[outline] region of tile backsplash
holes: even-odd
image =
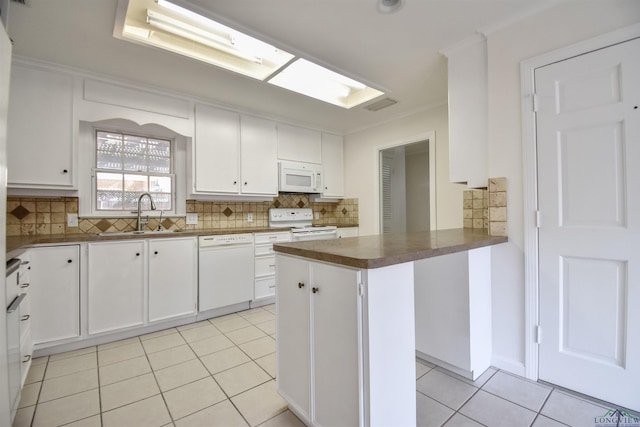
[[[500,236],[507,236],[507,208],[506,185],[506,178],[489,178],[487,189],[479,189],[467,190],[463,192],[463,218],[464,228],[486,229],[489,235]]]
[[[198,217],[198,225],[187,225],[184,217],[171,216],[162,218],[163,229],[178,230],[191,230],[221,228],[260,228],[268,226],[268,208],[311,208],[315,214],[313,224],[358,225],[358,199],[343,199],[337,202],[311,202],[307,194],[281,194],[270,201],[260,202],[206,201],[187,200],[186,205],[187,213],[196,213]],[[66,226],[68,213],[78,213],[78,197],[31,197],[9,196],[7,200],[7,236],[66,234],[82,233],[93,234],[101,232],[131,231],[136,229],[137,218],[79,218],[77,227]],[[143,228],[153,230],[158,229],[160,212],[154,210],[149,217],[149,223]],[[248,222],[247,213],[252,213],[253,221]],[[143,217],[150,212],[145,211]]]

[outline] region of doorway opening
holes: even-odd
[[[380,233],[429,231],[436,228],[435,201],[435,150],[433,138],[429,138],[385,148],[379,151],[380,212]]]

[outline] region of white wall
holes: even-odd
[[[2,24],[0,24],[0,212],[6,212],[6,173],[7,169],[6,158],[6,144],[8,105],[9,81],[11,50],[11,44]],[[10,414],[8,380],[6,318],[4,309],[7,305],[5,295],[6,281],[4,277],[0,281],[0,306],[2,310],[0,317],[0,425],[10,425]],[[5,265],[6,259],[6,219],[1,219],[0,224],[0,262]]]
[[[378,150],[391,146],[424,140],[425,133],[434,131],[436,147],[436,220],[438,229],[457,228],[462,227],[462,191],[466,188],[462,185],[449,183],[448,127],[447,106],[443,105],[416,113],[416,114],[360,131],[345,136],[345,196],[359,198],[359,235],[379,234],[379,189]]]
[[[492,254],[492,268],[493,342],[494,364],[522,375],[524,364],[524,257],[523,200],[520,93],[520,61],[620,28],[640,22],[640,0],[601,0],[584,2],[568,1],[540,14],[488,35],[488,156],[490,177],[507,177],[509,244],[494,247]]]

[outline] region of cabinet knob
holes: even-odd
[[[234,180],[233,185],[236,185],[237,183],[237,181],[235,181]]]
[[[69,172],[68,171],[67,169],[63,169],[63,171],[61,171],[65,174]]]
[[[298,282],[298,286],[300,289],[304,287],[304,283],[302,282]]]
[[[315,287],[312,287],[312,291],[314,294],[319,292],[319,288]]]
[[[140,256],[140,255],[139,251],[137,254],[136,252],[136,256]]]
[[[71,263],[74,261],[72,259],[68,259],[67,262],[67,263]]]
[[[154,254],[157,255],[158,253],[158,251],[154,251]]]
[[[249,184],[246,182],[244,182],[245,187],[247,185]]]

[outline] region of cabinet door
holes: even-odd
[[[323,180],[324,184],[322,194],[325,197],[344,197],[343,178],[343,136],[322,133],[322,150]]]
[[[311,272],[312,350],[312,385],[314,392],[312,419],[313,425],[324,426],[346,425],[356,426],[361,424],[361,403],[362,366],[359,353],[359,347],[361,323],[361,305],[358,293],[358,272],[347,268],[313,262],[310,267]],[[283,337],[279,334],[278,341]]]
[[[467,44],[448,53],[449,146],[449,164],[450,182],[466,182],[469,188],[477,188],[486,187],[488,182],[487,157],[488,148],[487,129],[488,118],[487,105],[487,50],[486,41],[483,37],[478,39],[476,43]]]
[[[276,305],[277,355],[276,380],[279,393],[306,419],[310,419],[310,333],[309,300],[310,290],[308,262],[301,260],[277,254],[276,261],[277,280],[276,285]]]
[[[149,241],[149,321],[152,322],[196,313],[197,303],[197,249],[195,237],[185,239],[161,239]]]
[[[34,344],[50,342],[79,336],[80,315],[79,248],[77,244],[72,246],[44,247],[33,248],[29,250],[31,259],[30,282],[29,290],[30,296],[30,310],[34,315],[30,318],[32,339]]]
[[[88,244],[88,328],[89,334],[95,334],[144,324],[144,240],[124,242],[92,243]]]
[[[16,188],[70,188],[74,187],[73,113],[73,77],[14,64],[11,75],[11,84],[7,132],[8,186]]]
[[[203,105],[197,105],[195,112],[195,134],[192,158],[194,179],[196,192],[223,193],[238,193],[239,187],[239,151],[240,133],[239,114],[234,112],[215,108]]]
[[[295,161],[320,164],[322,163],[321,142],[321,133],[317,131],[300,127],[283,124],[277,124],[278,148],[278,159],[283,160]]]
[[[277,146],[276,125],[273,121],[247,116],[241,116],[241,175],[242,183],[240,191],[245,194],[277,195],[278,190],[277,161]]]

